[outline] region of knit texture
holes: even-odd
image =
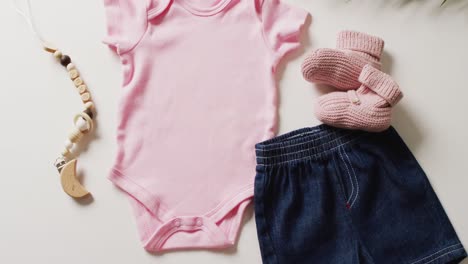
[[[362,83],[358,90],[354,90],[333,92],[322,96],[318,99],[315,110],[318,119],[324,123],[333,126],[342,128],[363,130],[373,132],[378,132],[387,129],[390,125],[392,113],[392,106],[396,104],[403,96],[396,82],[388,75],[367,64],[363,69],[358,79]]]
[[[359,77],[359,81],[365,86],[370,88],[377,94],[388,102],[392,106],[398,103],[402,98],[403,94],[394,80],[387,74],[370,66],[371,65],[366,65],[363,70]]]
[[[360,32],[352,31],[343,31],[338,34],[336,45],[337,49],[350,50],[362,52],[370,55],[376,58],[380,59],[384,48],[384,42],[381,38]]]
[[[318,49],[308,56],[307,56],[302,65],[302,71],[304,78],[308,81],[320,84],[327,84],[343,90],[358,89],[361,84],[358,78],[364,66],[369,64],[377,69],[381,69],[380,59],[384,45],[384,41],[380,38],[362,33],[351,31],[343,31],[338,34],[337,43],[338,49]]]

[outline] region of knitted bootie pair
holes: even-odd
[[[338,34],[337,49],[318,49],[306,58],[302,66],[304,78],[311,82],[331,85],[343,91],[334,92],[324,95],[319,98],[315,108],[316,115],[323,123],[338,127],[350,129],[356,129],[374,132],[382,131],[390,127],[392,106],[399,102],[403,96],[396,82],[388,75],[380,71],[380,59],[384,45],[383,39],[362,33],[349,31],[344,31]]]

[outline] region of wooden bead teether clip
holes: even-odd
[[[82,138],[93,130],[94,124],[94,119],[96,115],[95,107],[87,87],[69,56],[65,55],[60,51],[45,41],[39,33],[32,18],[32,10],[30,0],[26,0],[27,12],[18,7],[16,0],[11,0],[14,8],[18,14],[22,16],[29,25],[32,32],[41,44],[45,51],[52,53],[57,60],[67,69],[70,78],[73,82],[79,94],[84,105],[84,110],[76,115],[74,119],[74,128],[65,143],[65,146],[60,156],[56,161],[54,165],[58,170],[61,176],[61,184],[65,192],[72,197],[79,198],[86,196],[89,192],[81,185],[76,176],[76,169],[77,161],[72,154],[75,145],[79,143]]]
[[[75,66],[72,62],[69,56],[63,54],[58,50],[47,45],[43,45],[45,50],[53,54],[56,59],[59,60],[62,66],[66,67],[70,78],[73,82],[79,94],[84,105],[84,110],[76,115],[74,118],[74,128],[69,135],[60,157],[56,160],[55,165],[61,176],[61,184],[64,191],[73,198],[80,198],[85,196],[89,193],[84,186],[81,185],[76,176],[76,172],[77,160],[72,158],[74,146],[79,143],[84,136],[92,131],[94,126],[93,120],[96,114],[94,104],[87,86],[84,82]]]

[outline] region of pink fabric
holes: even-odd
[[[358,79],[362,84],[360,88],[355,90],[331,92],[318,98],[315,110],[318,119],[327,124],[332,126],[350,129],[356,129],[374,132],[382,131],[386,129],[390,126],[392,113],[392,107],[400,101],[403,95],[397,83],[388,75],[376,69],[369,65],[365,65]]]
[[[394,81],[392,77],[385,73],[370,66],[371,65],[366,65],[363,70],[359,77],[359,81],[361,82],[363,86],[367,87],[375,93],[382,98],[391,106],[395,105],[403,98],[403,94],[399,88],[398,84]]]
[[[252,201],[255,170],[254,144],[275,135],[277,124],[277,94],[274,75],[276,65],[285,54],[299,46],[299,33],[308,13],[275,0],[218,0],[202,1],[180,0],[104,0],[108,19],[108,35],[105,41],[120,55],[123,72],[123,88],[119,108],[117,139],[118,153],[110,178],[118,186],[130,195],[142,241],[148,251],[188,248],[225,248],[235,243],[245,207]]]
[[[384,42],[381,38],[367,34],[362,32],[352,31],[347,30],[339,32],[337,39],[336,45],[337,49],[358,51],[363,53],[368,54],[374,57],[378,60],[380,60],[384,47]]]
[[[338,34],[337,41],[337,49],[328,49],[326,48],[318,49],[308,56],[307,56],[302,65],[302,72],[305,79],[311,82],[330,85],[342,90],[349,90],[356,89],[362,84],[357,80],[364,66],[369,64],[378,69],[381,68],[380,59],[384,46],[384,41],[380,38],[359,32],[351,31],[343,31]]]

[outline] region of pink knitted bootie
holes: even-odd
[[[343,90],[357,89],[361,84],[358,79],[363,67],[368,64],[377,69],[381,68],[380,60],[384,46],[384,42],[381,38],[363,33],[352,31],[343,31],[338,34],[337,43],[337,49],[318,49],[308,56],[304,61],[302,65],[302,72],[305,79],[311,82],[330,85]]]
[[[376,132],[382,131],[390,127],[392,106],[398,103],[403,96],[397,83],[388,75],[376,69],[369,65],[365,65],[358,79],[362,86],[356,90],[342,91],[332,92],[322,96],[318,100],[315,110],[318,119],[324,123],[332,126],[349,129],[355,129]]]

